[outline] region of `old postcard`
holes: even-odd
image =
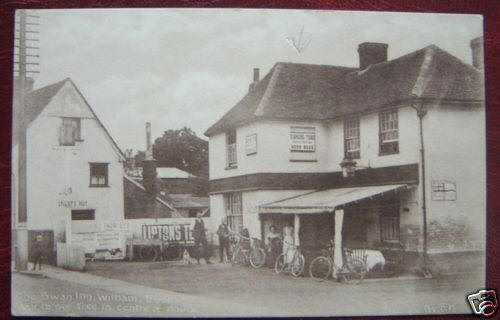
[[[494,290],[485,287],[486,201],[486,145],[482,15],[297,10],[231,9],[88,9],[84,10],[16,10],[12,160],[12,313],[18,315],[140,317],[323,316],[457,314],[494,315],[498,305]]]

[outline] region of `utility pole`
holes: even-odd
[[[40,56],[31,52],[40,48],[27,44],[39,41],[36,37],[28,37],[27,34],[38,35],[38,30],[33,30],[33,26],[37,26],[40,24],[29,19],[37,19],[39,16],[29,14],[24,10],[18,10],[17,14],[15,40],[15,50],[14,63],[17,67],[14,71],[13,124],[13,147],[12,166],[13,172],[12,185],[13,199],[12,204],[13,250],[16,271],[27,270],[28,254],[27,205],[27,151],[26,130],[27,126],[26,111],[26,92],[33,90],[33,79],[27,77],[27,73],[39,73],[39,71],[33,70],[28,70],[28,65],[38,65],[38,63],[32,61],[28,61],[28,58],[37,58]]]

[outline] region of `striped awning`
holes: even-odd
[[[362,187],[340,188],[311,192],[259,206],[259,214],[304,214],[325,213],[332,212],[336,209],[365,199],[381,195],[387,193],[409,188],[408,184],[398,184],[394,185],[370,186]]]

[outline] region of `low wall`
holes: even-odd
[[[85,251],[84,247],[80,246],[70,245],[63,243],[57,242],[57,266],[67,269],[74,270],[83,270],[85,266]]]
[[[455,274],[464,273],[474,273],[481,272],[485,274],[486,270],[485,261],[485,251],[463,251],[461,252],[453,252],[431,253],[428,254],[428,266],[431,270],[434,276]],[[421,253],[413,252],[405,252],[402,264],[402,269],[405,271],[415,273],[419,273],[422,265],[423,265],[423,258]]]

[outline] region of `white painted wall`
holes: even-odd
[[[419,158],[419,142],[418,119],[416,115],[416,111],[410,107],[405,106],[398,109],[399,143],[399,153],[388,155],[379,155],[379,113],[377,112],[366,114],[360,116],[360,159],[356,160],[358,166],[383,167],[417,163]],[[330,123],[329,128],[328,165],[327,171],[341,171],[340,163],[344,157],[344,145],[343,120],[338,120]]]
[[[475,106],[439,105],[428,105],[428,112],[424,119],[424,136],[426,148],[426,192],[429,223],[437,222],[446,226],[452,221],[462,222],[466,225],[469,243],[464,247],[456,247],[450,244],[443,244],[437,248],[430,247],[430,251],[450,251],[485,248],[486,222],[486,144],[485,117],[484,106]],[[457,194],[457,201],[432,201],[431,180],[450,180],[456,182]]]
[[[226,169],[226,138],[223,132],[210,137],[209,143],[210,180],[255,173],[298,172],[322,172],[341,171],[340,163],[344,157],[344,143],[343,120],[336,120],[327,124],[318,122],[261,121],[237,128],[237,149],[238,165],[236,169]],[[399,153],[391,155],[379,155],[379,123],[378,112],[363,115],[360,117],[361,159],[356,162],[361,166],[382,167],[417,163],[419,158],[418,121],[415,110],[410,107],[405,106],[400,108],[398,113],[399,127]],[[290,130],[291,126],[307,126],[316,128],[316,152],[290,152]],[[245,155],[245,136],[257,133],[257,154]],[[292,160],[312,160],[315,162],[296,162]]]
[[[95,209],[95,220],[124,220],[123,167],[120,158],[110,140],[71,83],[67,82],[45,109],[28,127],[27,166],[28,228],[32,230],[47,229],[55,230],[56,239],[61,236],[65,228],[65,221],[71,217],[71,209]],[[84,141],[74,146],[59,146],[58,138],[62,115],[81,118],[81,137]],[[89,162],[109,162],[108,173],[109,187],[99,188],[89,188],[90,176],[90,169]],[[95,223],[87,222],[74,222],[74,229],[85,229],[89,232],[96,228]],[[60,201],[76,201],[72,208],[68,208],[59,204]],[[71,188],[71,193],[67,194],[62,192]]]

